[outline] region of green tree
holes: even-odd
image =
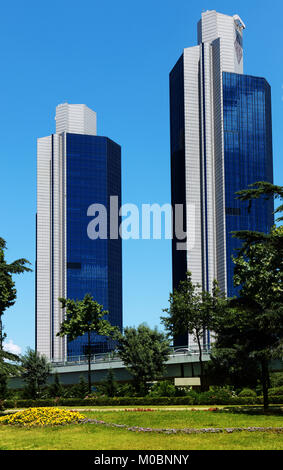
[[[161,317],[161,320],[167,330],[173,338],[183,335],[186,332],[191,335],[198,346],[199,354],[201,390],[205,388],[203,356],[202,352],[204,336],[206,331],[211,329],[212,321],[217,312],[225,308],[226,304],[225,297],[221,294],[216,281],[214,281],[212,294],[203,290],[200,285],[192,283],[192,276],[188,271],[186,280],[180,282],[179,287],[170,294],[169,303],[169,308],[162,310],[167,313],[167,317]]]
[[[8,376],[19,375],[21,369],[19,365],[14,363],[16,363],[20,361],[20,360],[19,356],[4,350],[0,350],[0,374],[2,374]]]
[[[32,270],[27,266],[31,263],[25,259],[19,259],[11,263],[7,263],[5,259],[5,255],[6,243],[4,239],[0,237],[0,350],[4,349],[3,348],[3,342],[6,336],[3,332],[2,317],[6,309],[14,305],[16,298],[16,294],[15,283],[13,282],[12,275],[21,273]]]
[[[118,344],[117,347],[118,353],[133,378],[133,383],[135,390],[138,395],[146,395],[149,383],[162,377],[165,367],[165,363],[169,357],[170,349],[169,342],[164,334],[158,331],[157,328],[153,329],[142,323],[138,328],[130,327],[126,327],[123,334],[117,335]]]
[[[135,390],[133,386],[129,381],[128,383],[118,384],[116,392],[116,396],[121,397],[130,397],[134,396],[135,392]]]
[[[8,389],[7,384],[7,376],[3,374],[0,374],[0,401],[2,398],[2,400],[6,398],[7,396]]]
[[[118,389],[118,385],[116,381],[115,380],[115,375],[112,369],[113,368],[109,368],[107,374],[106,379],[100,383],[99,383],[98,387],[98,391],[104,394],[109,397],[113,397],[116,396],[116,393]]]
[[[268,366],[271,359],[282,355],[279,352],[280,336],[282,340],[282,332],[283,310],[282,306],[277,309],[275,305],[266,311],[255,308],[252,304],[248,307],[246,303],[243,303],[242,307],[239,305],[227,310],[225,316],[221,318],[218,317],[214,330],[216,333],[216,342],[214,346],[225,358],[230,366],[234,368],[233,361],[237,362],[242,361],[243,367],[247,374],[247,364],[254,360],[256,364],[261,366],[261,374],[260,378],[262,385],[264,400],[264,408],[268,408],[269,371]]]
[[[283,187],[267,182],[260,181],[252,184],[246,189],[236,192],[237,197],[236,198],[242,201],[248,201],[248,212],[250,212],[254,200],[260,198],[263,200],[278,200],[280,201],[274,213],[275,214],[279,215],[276,220],[277,223],[283,221],[283,202]],[[230,232],[237,238],[243,242],[242,247],[239,251],[240,256],[244,251],[246,249],[252,245],[255,245],[259,243],[273,247],[276,250],[278,250],[278,256],[282,256],[282,240],[280,234],[277,237],[273,230],[268,233],[246,230]]]
[[[163,381],[156,382],[152,387],[149,394],[150,396],[165,397],[174,397],[178,395],[178,393],[177,389],[170,381],[162,380]]]
[[[234,260],[235,265],[234,276],[234,284],[241,287],[240,299],[233,302],[238,306],[243,304],[252,310],[257,312],[255,316],[259,318],[259,333],[263,334],[262,347],[258,346],[254,353],[261,363],[262,375],[261,373],[265,407],[268,407],[268,395],[269,375],[268,364],[272,357],[282,357],[282,320],[283,280],[282,276],[283,258],[283,226],[277,228],[273,227],[269,233],[263,233],[252,231],[242,231],[234,232],[234,236],[243,241],[243,245],[238,255]],[[260,181],[237,193],[239,199],[243,201],[249,201],[249,211],[254,199],[262,198],[266,200],[271,199],[280,201],[274,213],[278,215],[276,222],[282,222],[283,218],[283,187],[267,182]]]
[[[226,385],[232,386],[239,389],[247,386],[252,388],[256,388],[260,374],[260,368],[258,363],[253,357],[248,356],[245,349],[236,344],[231,347],[230,338],[228,335],[226,343],[222,344],[223,348],[215,348],[214,344],[212,347],[209,361],[205,363],[205,372],[207,379],[210,384],[221,386]]]
[[[63,388],[60,382],[60,380],[58,372],[56,372],[54,376],[54,381],[49,387],[49,395],[52,397],[59,397],[61,396],[63,392]]]
[[[46,357],[31,349],[29,347],[25,355],[21,357],[22,371],[21,375],[26,384],[26,388],[25,390],[27,395],[32,398],[36,398],[40,393],[41,387],[45,385],[49,376],[51,372],[51,366]]]
[[[21,369],[19,365],[20,358],[16,355],[11,353],[4,350],[0,350],[0,399],[5,397],[7,390],[7,385],[8,377],[16,376],[20,374]]]
[[[72,389],[72,390],[76,397],[84,399],[85,398],[87,394],[89,389],[88,384],[83,375],[81,375],[79,381],[79,383],[73,386]]]
[[[255,329],[253,340],[249,342],[251,354],[261,363],[261,378],[263,390],[265,408],[268,408],[269,363],[272,358],[282,357],[283,328],[283,226],[271,229],[269,243],[263,242],[250,245],[246,245],[241,255],[234,259],[235,266],[234,275],[234,284],[240,287],[240,293],[239,298],[232,301],[232,305],[240,310],[244,307],[250,314],[246,326],[246,332],[249,337],[251,328]]]
[[[269,233],[264,233],[253,231],[241,231],[233,232],[233,236],[243,241],[241,248],[233,259],[235,264],[234,275],[234,285],[239,287],[239,294],[237,298],[230,300],[230,308],[217,318],[213,329],[217,332],[216,351],[231,364],[234,356],[239,361],[254,361],[261,367],[261,378],[264,400],[264,408],[268,408],[269,363],[272,358],[282,356],[283,312],[282,300],[283,288],[282,270],[283,256],[283,227],[273,227]],[[271,198],[283,200],[283,188],[267,182],[256,182],[248,188],[237,193],[237,198],[243,201],[249,201],[248,211],[250,209],[254,199],[261,198],[267,200]],[[283,205],[279,204],[274,214],[280,214],[276,222],[283,221],[281,214]]]
[[[244,201],[249,201],[248,210],[250,211],[252,204],[253,200],[256,199],[263,198],[264,200],[268,200],[272,199],[275,200],[279,200],[280,202],[277,208],[275,209],[274,214],[280,214],[283,210],[283,204],[281,204],[281,200],[283,203],[283,186],[275,185],[269,182],[259,181],[249,185],[248,189],[241,190],[237,192],[237,199]],[[283,220],[283,216],[281,214],[275,221],[279,222]]]
[[[94,333],[98,335],[108,337],[113,336],[117,329],[117,327],[112,326],[104,317],[108,315],[107,311],[103,310],[103,306],[96,302],[90,294],[86,294],[83,300],[77,300],[60,298],[61,308],[65,310],[65,319],[62,323],[59,331],[56,335],[62,337],[67,336],[71,341],[86,334],[87,336],[87,343],[86,354],[88,358],[88,390],[91,394],[91,358],[94,348]]]

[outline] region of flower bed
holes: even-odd
[[[27,426],[36,426],[57,425],[61,425],[73,423],[80,422],[86,418],[79,413],[75,411],[70,410],[66,410],[53,407],[41,407],[39,408],[31,408],[11,414],[6,415],[0,418],[0,424],[18,425]]]
[[[135,408],[131,409],[126,409],[123,411],[130,412],[128,411],[133,412],[151,412],[156,411],[156,410],[148,408],[144,409],[145,408]]]

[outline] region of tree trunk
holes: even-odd
[[[91,344],[90,335],[90,331],[88,331],[88,392],[90,395],[91,391]]]
[[[2,325],[2,315],[0,315],[0,351],[4,350],[3,349],[3,343],[2,328],[3,328]]]
[[[201,392],[202,391],[204,391],[203,369],[202,352],[201,344],[200,339],[198,334],[196,334],[197,344],[198,342],[199,354],[200,372]]]
[[[265,358],[261,360],[262,377],[262,381],[263,395],[264,409],[265,411],[268,410],[269,405],[268,392],[269,377],[268,364],[267,360]]]

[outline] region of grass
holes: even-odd
[[[64,450],[180,450],[283,450],[283,434],[278,434],[271,432],[255,432],[251,433],[244,431],[231,434],[205,434],[187,435],[183,434],[171,435],[152,433],[145,433],[131,432],[124,429],[107,427],[93,424],[85,424],[81,425],[68,425],[61,427],[47,427],[30,429],[1,425],[0,430],[0,450],[7,450]],[[237,413],[225,412],[217,413],[205,411],[191,411],[187,410],[143,412],[108,411],[104,410],[100,411],[87,411],[82,413],[87,417],[100,419],[110,423],[125,424],[131,426],[138,426],[155,428],[218,427],[282,426],[282,416],[274,412],[267,415],[261,414],[254,415],[249,412],[241,412]]]
[[[194,411],[187,410],[175,411],[154,411],[140,412],[130,411],[126,412],[124,411],[110,411],[88,412],[82,412],[86,417],[102,420],[108,423],[125,424],[129,426],[137,426],[155,428],[193,428],[216,427],[220,428],[235,427],[283,427],[283,414],[275,412],[268,414],[255,414],[251,411],[239,413],[228,412]]]

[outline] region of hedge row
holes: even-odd
[[[74,399],[76,398],[64,399],[24,400],[20,399],[5,400],[4,405],[5,409],[14,408],[43,407],[48,406],[86,406],[90,407],[103,406],[127,406],[170,405],[168,406],[177,405],[248,405],[263,404],[263,397],[231,397],[228,399],[222,399],[215,397],[206,398],[199,396],[201,397],[117,397],[113,398],[105,397],[101,397],[89,399]],[[274,396],[269,398],[270,404],[283,404],[283,396]]]

